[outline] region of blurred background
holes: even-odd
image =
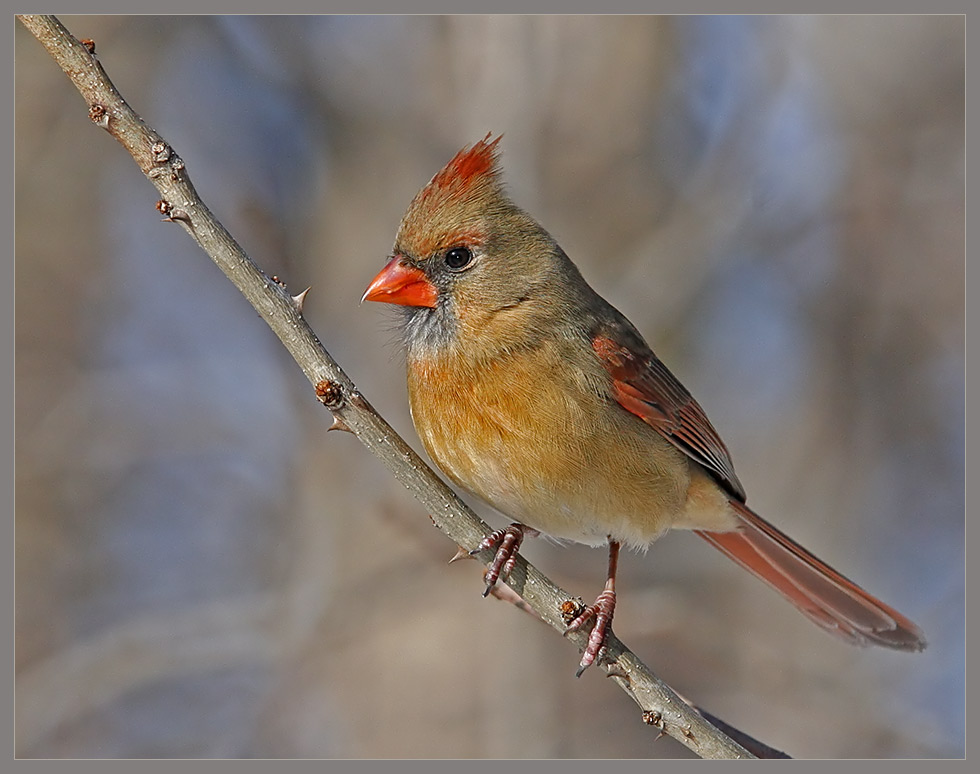
[[[99,58],[124,97],[178,151],[201,195],[261,267],[298,291],[313,285],[304,311],[322,340],[370,400],[415,447],[391,315],[357,300],[389,252],[401,214],[414,194],[460,147],[499,132],[508,189],[555,237],[598,290],[626,314],[700,401],[727,442],[752,506],[814,552],[923,626],[931,645],[919,655],[853,648],[826,635],[773,593],[692,535],[674,534],[621,562],[616,633],[676,690],[742,730],[798,758],[957,757],[964,756],[964,331],[964,20],[957,16],[617,17],[587,16],[65,17],[72,34],[95,40]],[[331,418],[271,332],[180,227],[160,222],[155,192],[120,146],[89,122],[84,102],[39,44],[17,25],[17,494],[17,752],[20,757],[689,758],[688,750],[641,723],[639,709],[595,669],[576,681],[577,651],[541,623],[495,599],[484,600],[477,562],[446,563],[457,548],[432,526],[423,509],[351,435],[325,432]],[[604,582],[605,551],[535,540],[524,552],[561,586],[592,599]]]

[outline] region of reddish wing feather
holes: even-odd
[[[713,473],[728,492],[739,501],[745,501],[745,492],[735,473],[729,452],[700,406],[678,380],[651,351],[640,354],[604,335],[593,338],[592,347],[614,379],[613,385],[617,401],[625,408],[654,428],[679,449]]]

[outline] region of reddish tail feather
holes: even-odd
[[[920,629],[908,619],[868,593],[820,560],[739,502],[732,500],[732,505],[741,518],[740,528],[732,532],[696,532],[702,537],[743,567],[777,590],[818,625],[842,638],[859,645],[873,644],[901,650],[920,651],[927,644]]]

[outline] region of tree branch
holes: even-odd
[[[335,428],[350,430],[427,509],[434,524],[459,546],[476,546],[491,529],[452,492],[371,406],[322,345],[301,314],[304,293],[292,298],[279,282],[263,274],[199,198],[182,161],[160,135],[144,123],[115,89],[96,57],[92,41],[78,42],[54,16],[20,15],[19,20],[38,39],[78,89],[88,105],[90,119],[110,133],[123,145],[162,197],[156,206],[168,221],[179,223],[244,295],[285,346],[316,389],[317,398],[333,412]],[[704,717],[651,672],[624,644],[611,635],[601,667],[639,705],[644,721],[673,737],[703,758],[747,758],[755,757]],[[566,626],[561,614],[561,604],[572,598],[521,557],[506,583],[550,626],[562,633]],[[581,650],[589,632],[574,632],[567,637]],[[480,559],[488,562],[491,552],[482,553]]]

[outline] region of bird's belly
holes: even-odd
[[[450,398],[435,399],[424,387],[410,382],[411,407],[416,429],[429,455],[454,482],[480,497],[506,516],[555,537],[593,545],[604,544],[609,536],[634,547],[646,546],[682,518],[691,471],[687,459],[653,430],[617,406],[604,406],[595,395],[583,395],[579,401],[569,389],[548,390],[538,379],[533,395],[503,388],[492,393],[456,385]]]

